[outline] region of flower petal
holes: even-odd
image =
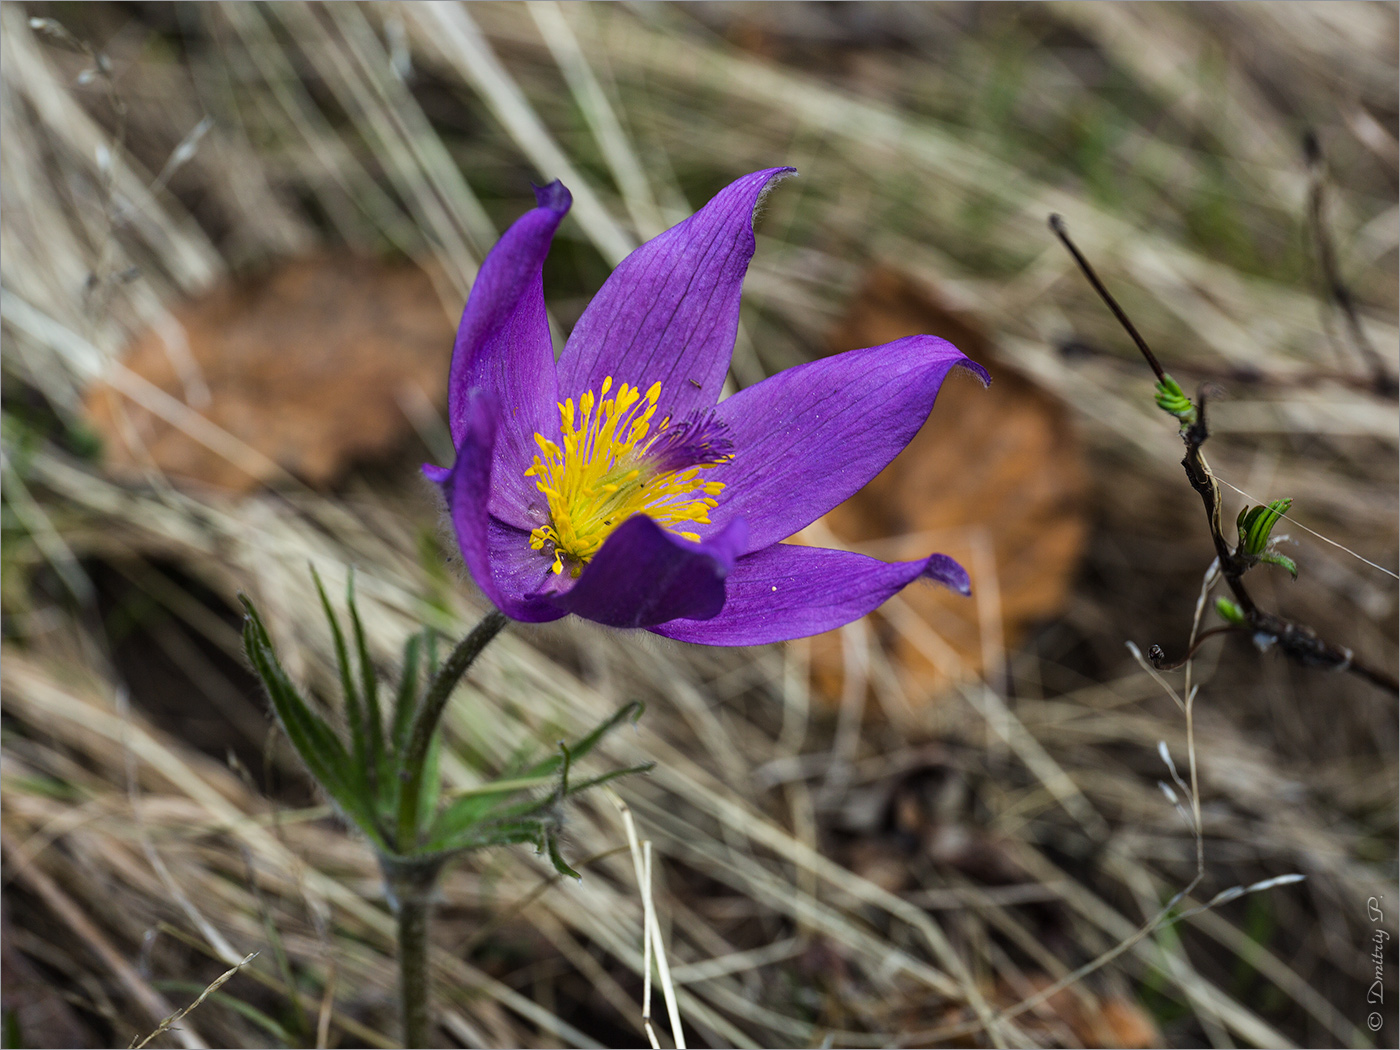
[[[558,608],[610,626],[624,628],[647,627],[680,617],[701,623],[720,612],[725,603],[725,580],[745,542],[746,529],[741,519],[732,520],[724,531],[707,542],[698,543],[678,537],[644,515],[635,515],[617,528],[585,568],[577,583],[568,592],[551,597]]]
[[[806,636],[834,629],[869,613],[908,584],[921,577],[931,579],[964,594],[971,593],[968,575],[953,559],[937,553],[925,560],[887,563],[857,553],[779,543],[740,558],[726,581],[727,598],[722,612],[707,621],[678,619],[651,628],[655,633],[681,641],[730,646],[763,644]]]
[[[449,422],[454,443],[460,446],[466,426],[465,415],[469,391],[478,388],[488,391],[502,408],[495,451],[495,486],[491,494],[491,513],[519,527],[530,528],[542,521],[543,501],[533,482],[523,476],[535,454],[534,433],[554,434],[558,431],[557,387],[552,346],[542,292],[542,266],[553,235],[572,202],[568,190],[558,181],[535,191],[539,205],[515,222],[487,255],[470,292],[457,333],[449,381]]]
[[[470,574],[487,598],[508,616],[518,620],[541,622],[560,618],[564,612],[527,592],[537,591],[550,563],[528,547],[528,534],[493,519],[487,509],[492,482],[493,454],[499,430],[499,411],[492,395],[477,389],[464,398],[459,417],[461,424],[457,460],[442,485],[461,551]]]
[[[675,419],[716,403],[723,384],[736,338],[741,286],[754,249],[753,218],[757,203],[774,179],[794,169],[774,168],[746,175],[722,190],[700,211],[638,248],[617,267],[579,319],[558,362],[560,391],[567,397],[597,389],[607,376],[647,389],[654,381],[662,383],[661,410]]]
[[[942,338],[921,335],[834,356],[785,370],[726,399],[716,408],[718,418],[728,426],[735,453],[733,460],[707,471],[705,480],[723,482],[726,487],[713,517],[717,528],[732,515],[748,520],[750,550],[760,550],[797,532],[864,486],[902,450],[925,422],[945,375],[956,365],[967,368],[989,383],[987,372]]]

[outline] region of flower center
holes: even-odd
[[[676,528],[685,523],[706,524],[724,483],[702,480],[699,472],[732,459],[732,444],[725,435],[726,427],[709,411],[697,412],[680,422],[664,417],[652,432],[661,386],[656,382],[645,393],[623,382],[611,397],[613,377],[607,377],[597,397],[590,389],[579,398],[577,414],[572,397],[559,404],[562,446],[537,433],[535,439],[541,453],[525,473],[547,498],[550,523],[532,530],[531,547],[553,557],[553,572],[562,573],[566,559],[575,577],[617,526],[635,514],[644,514],[688,540],[699,541],[699,534]]]

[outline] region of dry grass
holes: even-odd
[[[447,782],[471,787],[527,745],[542,748],[637,697],[650,704],[639,731],[611,738],[598,763],[659,762],[654,775],[620,788],[652,853],[655,918],[691,1045],[1081,1044],[1103,1039],[1104,1004],[1140,1002],[1168,1044],[1368,1045],[1369,896],[1395,897],[1395,698],[1228,646],[1197,661],[1196,735],[1207,875],[1194,900],[1289,871],[1308,876],[1154,932],[1061,997],[1011,1017],[1006,1010],[1133,935],[1195,872],[1192,833],[1160,791],[1159,740],[1183,763],[1183,717],[1126,653],[1125,639],[1182,649],[1210,548],[1145,372],[1043,225],[1058,210],[1182,381],[1236,371],[1209,450],[1222,478],[1259,497],[1296,496],[1295,517],[1384,569],[1300,534],[1301,581],[1261,596],[1395,669],[1397,405],[1349,381],[1305,379],[1316,371],[1365,375],[1339,321],[1319,306],[1303,236],[1308,174],[1295,144],[1305,123],[1318,128],[1331,161],[1329,218],[1370,339],[1396,369],[1396,6],[1389,4],[926,6],[216,4],[71,7],[9,4],[3,18],[4,605],[6,950],[25,974],[22,1027],[46,1006],[100,1046],[138,1040],[250,952],[261,953],[153,1045],[394,1045],[392,926],[370,854],[319,807],[284,745],[268,735],[239,659],[233,592],[256,596],[295,676],[330,689],[333,663],[306,564],[334,586],[354,564],[375,655],[388,665],[420,621],[459,634],[481,610],[441,565],[434,506],[407,467],[359,469],[332,495],[285,480],[248,498],[110,480],[83,450],[82,391],[98,376],[235,463],[257,454],[204,420],[197,370],[174,399],[123,369],[119,352],[134,332],[170,323],[169,305],[223,277],[314,246],[409,256],[427,267],[452,312],[536,173],[565,178],[577,202],[547,277],[562,332],[614,261],[742,171],[786,161],[803,171],[766,205],[732,375],[740,386],[817,353],[870,263],[895,260],[983,325],[1004,360],[1067,401],[1082,428],[1095,478],[1091,548],[1067,613],[1008,658],[1004,688],[970,680],[943,697],[917,695],[862,624],[845,630],[848,701],[839,714],[813,694],[806,643],[741,652],[690,649],[571,623],[506,632],[448,712]],[[582,884],[563,883],[526,851],[500,851],[453,870],[444,883],[436,940],[442,1038],[467,1046],[641,1045],[644,908],[621,811],[601,795],[576,807],[567,834]],[[912,852],[889,813],[912,797],[941,841],[969,842],[1016,876],[991,878],[961,852]],[[111,82],[78,50],[26,26],[28,16],[54,16],[111,59]],[[883,619],[936,660],[938,640],[894,602]],[[898,727],[860,717],[867,690],[910,714]],[[215,122],[181,164],[171,156],[207,113]],[[870,855],[903,867],[886,882]]]

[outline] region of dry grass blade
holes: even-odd
[[[18,844],[4,834],[3,839],[4,851],[11,864],[15,866],[17,877],[40,897],[68,926],[78,937],[92,949],[142,1007],[161,1025],[175,1013],[161,995],[149,986],[75,903],[52,879],[35,867]],[[178,1031],[179,1042],[189,1050],[198,1050],[208,1046],[192,1027]]]
[[[254,952],[247,955],[233,967],[226,971],[209,984],[199,996],[189,1004],[163,1020],[156,1028],[138,1042],[134,1041],[129,1045],[128,1050],[142,1050],[158,1037],[169,1031],[193,1011],[203,1004],[205,1000],[256,957],[258,953]]]

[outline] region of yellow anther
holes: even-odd
[[[644,514],[687,540],[699,541],[698,533],[674,529],[683,523],[709,524],[709,512],[725,484],[699,480],[700,472],[731,458],[726,454],[709,463],[693,464],[679,471],[667,471],[647,458],[648,451],[672,423],[669,416],[662,418],[649,441],[662,384],[654,382],[643,395],[638,388],[621,382],[613,393],[613,377],[605,377],[596,396],[590,389],[579,397],[577,416],[572,397],[560,403],[561,441],[557,443],[537,433],[534,438],[541,454],[525,472],[548,501],[550,523],[532,531],[530,546],[553,558],[552,572],[562,573],[566,560],[576,577],[616,527],[635,514]]]

